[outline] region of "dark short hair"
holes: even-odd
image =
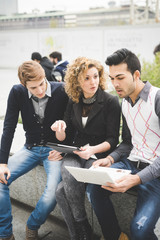
[[[128,70],[132,73],[132,76],[137,69],[140,73],[141,71],[141,65],[139,60],[137,56],[129,50],[125,48],[121,48],[123,49],[120,49],[115,52],[111,55],[107,57],[106,62],[105,60],[106,65],[112,66],[113,65],[117,65],[122,63],[126,63],[127,65]]]
[[[33,60],[37,60],[41,61],[42,57],[40,53],[38,52],[33,52],[31,56],[32,61]]]
[[[158,44],[154,49],[153,53],[155,56],[157,52],[160,52],[160,44]]]
[[[62,60],[62,54],[60,52],[56,51],[53,52],[48,56],[52,58],[57,58],[59,62],[60,61]]]

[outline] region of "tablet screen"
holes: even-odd
[[[65,153],[70,153],[74,151],[81,151],[79,147],[72,146],[60,144],[48,142],[46,145],[47,146],[53,149],[54,150]]]

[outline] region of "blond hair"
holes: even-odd
[[[45,78],[45,74],[44,70],[40,64],[34,61],[27,61],[25,62],[19,66],[18,71],[18,76],[20,80],[21,83],[25,86],[26,86],[27,81],[38,81],[44,78]]]
[[[98,70],[99,78],[99,88],[102,88],[100,89],[105,90],[107,86],[106,82],[107,80],[107,75],[105,71],[104,72],[104,67],[98,61],[84,57],[79,57],[72,62],[74,63],[72,63],[67,66],[67,69],[64,81],[65,81],[65,90],[67,94],[74,102],[78,103],[81,95],[82,95],[82,89],[80,85],[80,81],[84,78],[84,75],[88,69],[94,67]]]

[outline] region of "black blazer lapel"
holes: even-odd
[[[102,111],[100,110],[104,107],[103,106],[102,102],[98,103],[100,102],[95,102],[90,112],[88,117],[87,124],[100,112],[98,111]]]
[[[94,118],[103,107],[103,103],[104,99],[103,96],[104,92],[100,89],[98,91],[97,99],[95,103],[94,103],[92,108],[90,112],[88,117],[87,124]]]
[[[82,106],[80,102],[78,103],[74,103],[73,105],[73,109],[75,117],[77,121],[81,128],[82,126]]]
[[[88,117],[87,124],[91,121],[94,116],[98,114],[99,111],[103,108],[104,96],[104,92],[100,89],[98,90],[97,99],[95,103],[94,103],[93,107],[90,112]],[[75,116],[75,117],[77,121],[81,128],[82,126],[82,106],[81,102],[77,103],[74,103],[73,105],[73,109]]]

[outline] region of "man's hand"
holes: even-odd
[[[51,161],[58,161],[62,159],[63,157],[62,158],[61,153],[55,150],[51,151],[49,153],[48,159]]]
[[[103,158],[98,160],[94,162],[92,163],[94,164],[92,164],[95,168],[100,166],[105,167],[109,167],[114,163],[114,159],[110,156],[109,157]]]
[[[10,171],[7,166],[7,164],[0,164],[0,182],[6,184],[7,184],[7,181],[10,177],[11,176]]]
[[[110,191],[115,192],[120,192],[124,193],[125,192],[132,187],[137,185],[140,184],[141,184],[141,180],[139,176],[136,174],[134,175],[131,174],[127,175],[123,177],[118,180],[117,179],[115,184],[107,182],[107,186],[102,186],[102,188],[103,188]]]

